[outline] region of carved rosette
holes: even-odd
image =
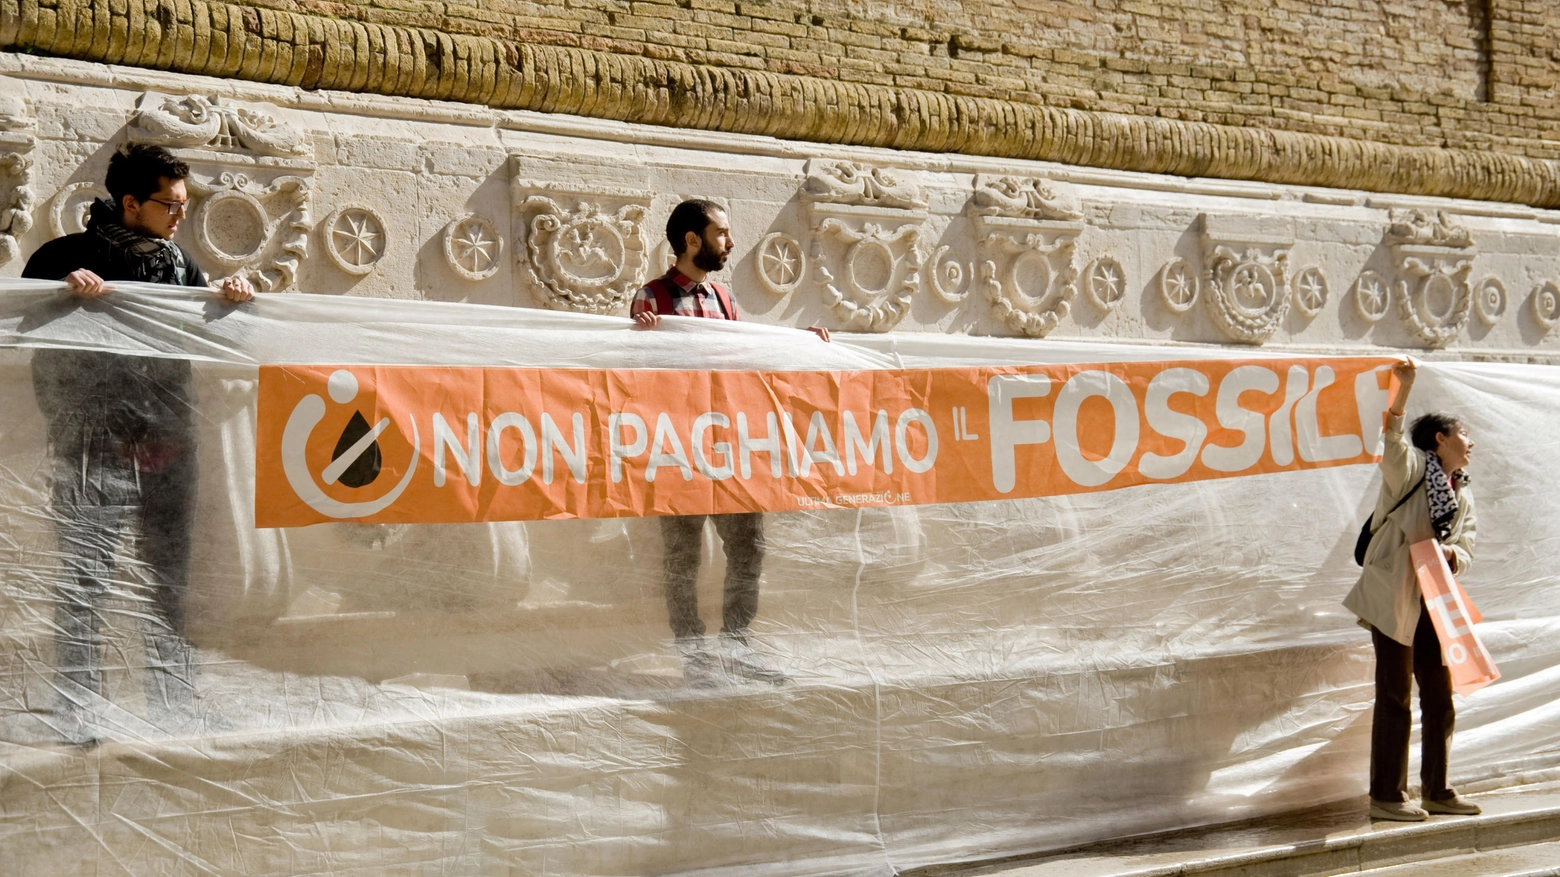
[[[1201,218],[1204,264],[1203,281],[1208,293],[1205,297],[1214,323],[1230,338],[1243,343],[1262,344],[1278,330],[1289,307],[1288,280],[1288,258],[1294,239],[1292,223],[1283,217],[1219,216],[1204,214]]]
[[[597,204],[579,201],[571,209],[544,195],[530,195],[520,205],[524,238],[521,256],[537,288],[539,300],[549,308],[599,314],[621,314],[644,281],[649,260],[642,229],[647,205],[630,203],[610,213]]]
[[[794,238],[782,232],[774,232],[764,237],[757,248],[755,266],[760,286],[772,294],[782,296],[793,292],[805,277],[807,266],[806,256],[800,243]]]
[[[964,300],[969,294],[969,281],[971,272],[950,246],[941,246],[934,253],[930,261],[929,281],[934,292],[941,300],[950,303],[957,303]]]
[[[1190,263],[1183,259],[1177,258],[1163,268],[1160,275],[1159,288],[1162,300],[1166,307],[1174,313],[1187,313],[1195,304],[1200,292],[1200,281],[1197,273]]]
[[[1067,316],[1078,290],[1078,271],[1075,261],[1077,239],[1084,228],[1078,196],[1070,185],[1044,179],[977,175],[969,212],[976,231],[977,260],[976,281],[995,314],[1010,328],[1032,337],[1045,337]]]
[[[471,214],[452,221],[446,226],[441,236],[443,253],[447,263],[458,276],[471,281],[480,281],[491,277],[498,272],[503,249],[503,241],[492,222],[481,216]]]
[[[31,228],[35,197],[31,187],[31,161],[29,154],[37,143],[33,133],[34,125],[20,96],[22,89],[20,84],[0,76],[0,265],[19,256],[17,239]]]
[[[1390,308],[1391,295],[1388,281],[1376,272],[1367,270],[1359,275],[1354,286],[1356,311],[1361,318],[1367,322],[1374,323],[1384,317]]]
[[[813,231],[810,261],[824,301],[847,328],[878,332],[889,330],[903,318],[918,287],[924,258],[919,247],[926,215],[927,200],[915,176],[907,172],[844,161],[811,160],[807,163],[802,195]]]
[[[1503,282],[1497,277],[1492,276],[1484,279],[1479,285],[1474,297],[1474,312],[1484,325],[1492,327],[1503,317],[1507,306],[1507,291]]]
[[[1291,284],[1291,293],[1295,309],[1307,318],[1315,318],[1325,307],[1329,297],[1329,289],[1326,278],[1318,266],[1310,266],[1299,272],[1294,278]]]
[[[1084,286],[1091,301],[1101,310],[1112,311],[1126,298],[1127,286],[1125,270],[1117,260],[1107,255],[1096,258],[1085,271]]]
[[[1560,284],[1553,281],[1546,281],[1535,288],[1531,297],[1531,312],[1536,323],[1547,332],[1560,323]]]
[[[388,246],[387,224],[381,215],[367,206],[342,206],[333,211],[322,225],[325,253],[339,269],[351,275],[362,276],[370,273],[387,252]]]
[[[261,291],[279,291],[293,287],[300,262],[308,256],[314,164],[311,147],[302,132],[278,120],[276,108],[266,104],[237,105],[201,95],[178,97],[148,91],[139,98],[128,129],[129,140],[165,146],[192,167],[187,184],[192,202],[191,214],[180,230],[203,261],[221,270],[212,272],[214,282],[225,276],[247,276]],[[63,190],[57,197],[50,217],[62,226],[74,226],[91,189]]]
[[[1444,211],[1392,210],[1386,240],[1393,255],[1398,275],[1397,291],[1400,315],[1405,327],[1426,347],[1442,347],[1456,339],[1472,313],[1474,297],[1470,276],[1476,251],[1467,229],[1455,223]]]

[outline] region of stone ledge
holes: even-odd
[[[1357,873],[1417,862],[1422,869],[1435,860],[1553,841],[1560,833],[1560,783],[1534,787],[1519,787],[1473,796],[1487,811],[1479,817],[1436,817],[1419,825],[1369,821],[1363,798],[1282,816],[1192,831],[1178,832],[1048,854],[1041,858],[1013,859],[998,863],[939,866],[908,872],[906,877],[1148,877],[1230,877],[1259,874],[1269,877]]]
[[[638,123],[850,145],[1050,161],[1109,169],[1519,203],[1560,208],[1560,163],[1485,151],[1399,146],[1338,137],[1103,113],[785,74],[666,61],[585,49],[511,42],[404,26],[357,22],[204,0],[0,0],[0,49],[286,85],[462,102]]]

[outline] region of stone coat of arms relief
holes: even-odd
[[[129,140],[167,147],[192,167],[188,186],[193,205],[187,224],[197,254],[215,277],[244,275],[263,291],[286,290],[295,284],[298,266],[308,253],[308,235],[312,226],[310,179],[315,169],[311,147],[301,132],[277,120],[274,107],[234,105],[214,96],[190,95],[181,98],[147,91],[138,99],[129,127]],[[65,207],[68,193],[57,195],[57,207]],[[383,255],[382,238],[371,261]],[[335,255],[333,240],[326,240],[327,251]]]
[[[1281,325],[1290,305],[1289,282],[1289,255],[1295,241],[1293,221],[1285,217],[1201,214],[1198,222],[1203,252],[1203,285],[1208,309],[1215,325],[1233,341],[1259,345],[1271,338]]]
[[[975,280],[995,315],[1011,329],[1033,337],[1043,337],[1055,329],[1068,314],[1078,290],[1078,270],[1075,263],[1076,240],[1085,227],[1080,201],[1071,185],[1044,179],[977,175],[968,211],[976,233],[977,268]]]
[[[919,245],[927,218],[928,200],[916,173],[852,162],[815,159],[806,164],[802,195],[812,230],[811,264],[824,301],[845,327],[861,331],[886,332],[905,317],[920,281],[923,260]]]
[[[1397,274],[1396,295],[1402,322],[1413,338],[1428,348],[1443,347],[1456,339],[1473,312],[1475,295],[1470,277],[1477,250],[1467,229],[1454,221],[1443,211],[1391,210],[1385,239],[1392,254]],[[1495,310],[1504,310],[1503,300]],[[1482,291],[1489,293],[1487,284]]]
[[[515,257],[532,283],[532,294],[540,304],[553,309],[607,315],[623,315],[636,292],[648,277],[652,247],[646,236],[645,223],[653,196],[639,179],[623,185],[545,180],[537,178],[571,162],[517,154],[510,157],[512,210],[519,235],[514,247]],[[585,180],[595,176],[585,161],[579,173]]]
[[[29,154],[37,143],[33,133],[35,125],[24,102],[19,96],[22,90],[19,84],[0,76],[0,265],[8,262],[20,255],[17,239],[31,228],[35,196],[30,185],[32,161]]]

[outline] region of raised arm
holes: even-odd
[[[1380,465],[1383,478],[1383,490],[1395,500],[1411,487],[1422,471],[1423,464],[1422,457],[1416,453],[1404,431],[1404,419],[1407,404],[1416,375],[1416,366],[1410,359],[1393,365],[1392,374],[1397,380],[1397,387],[1388,410],[1383,456]]]

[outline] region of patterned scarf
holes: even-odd
[[[141,234],[131,230],[122,224],[119,208],[109,199],[96,199],[91,206],[86,230],[105,242],[114,252],[134,280],[143,282],[182,285],[186,282],[188,272],[185,258],[181,250],[169,240]]]
[[[1468,477],[1461,471],[1449,474],[1445,471],[1439,458],[1434,452],[1426,452],[1426,484],[1431,520],[1437,539],[1443,542],[1450,537],[1452,524],[1459,510],[1455,488],[1467,483]]]

